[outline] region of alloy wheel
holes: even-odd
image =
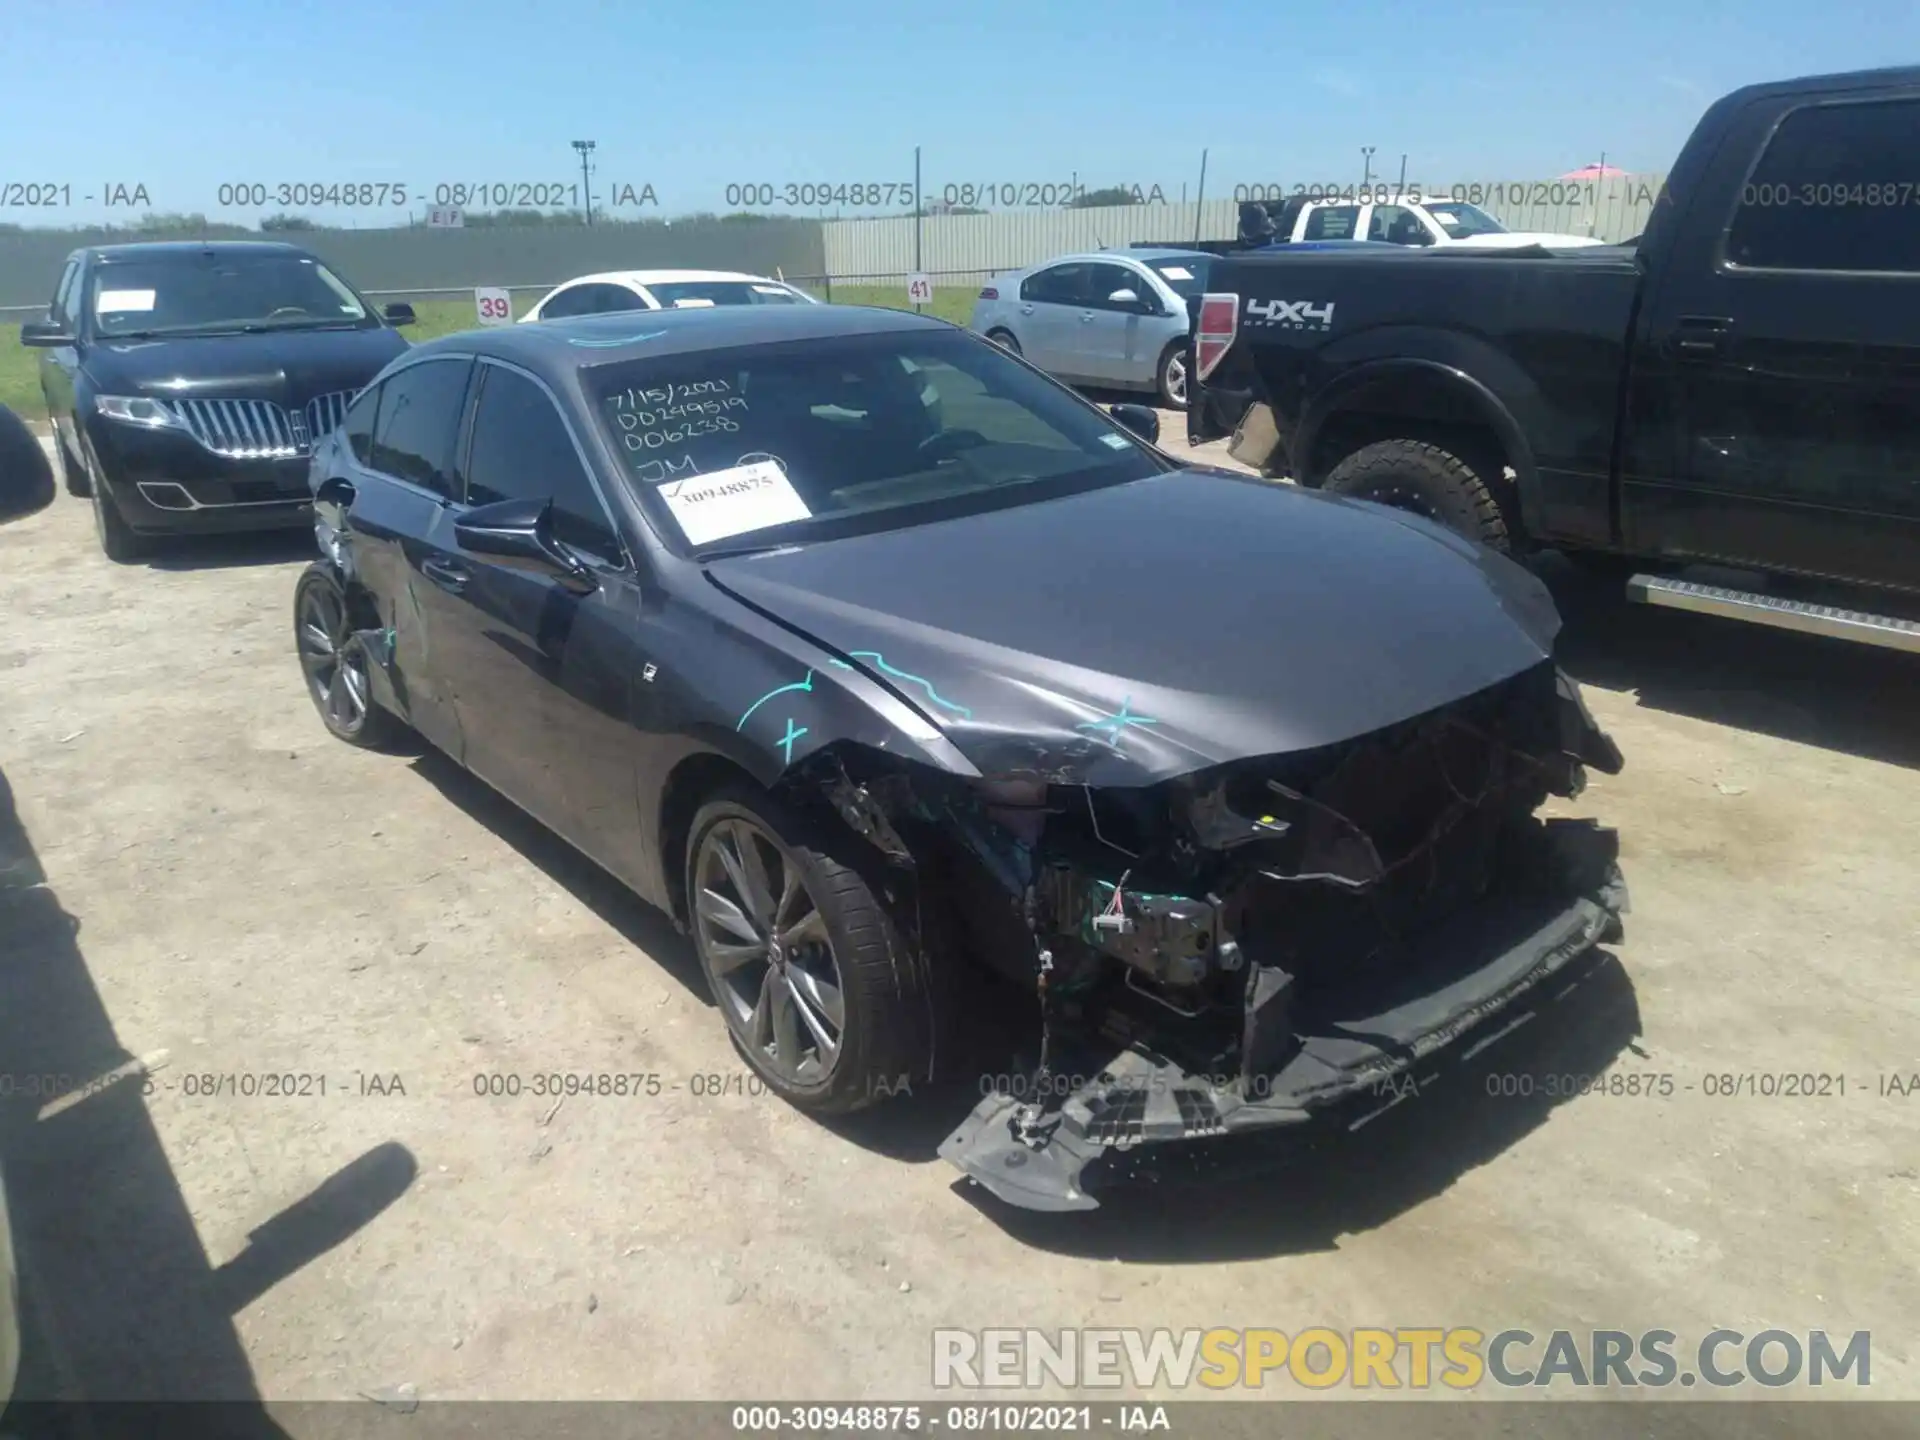
[[[1170,359],[1166,368],[1165,383],[1168,398],[1178,406],[1184,406],[1187,402],[1187,363],[1184,354],[1177,354]]]
[[[825,919],[801,875],[798,860],[778,840],[750,820],[731,818],[716,822],[702,837],[695,865],[695,916],[699,943],[729,1027],[760,1064],[790,1083],[811,1087],[829,1080],[840,1058],[846,1022],[841,975]]]
[[[343,601],[329,587],[317,584],[309,586],[302,600],[297,626],[300,658],[314,702],[332,727],[346,734],[355,732],[367,721],[369,684],[363,651],[351,638]]]

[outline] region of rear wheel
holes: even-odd
[[[346,596],[334,574],[322,563],[314,562],[302,575],[295,590],[295,644],[311,698],[328,732],[346,743],[365,748],[378,748],[394,739],[401,730],[399,722],[372,699],[370,680],[371,656],[353,631]]]
[[[1180,410],[1186,409],[1188,388],[1187,347],[1184,341],[1176,341],[1169,345],[1160,360],[1156,376],[1156,384],[1160,399],[1165,408]]]
[[[1013,354],[1017,355],[1021,354],[1021,348],[1017,339],[1010,331],[1003,329],[994,329],[987,333],[987,338]]]
[[[1503,551],[1512,548],[1508,524],[1488,479],[1466,460],[1442,447],[1425,441],[1394,439],[1372,443],[1342,459],[1328,474],[1321,488],[1328,492],[1405,509],[1448,526],[1464,536]]]
[[[903,935],[861,873],[828,853],[832,842],[769,795],[740,786],[724,789],[698,811],[690,830],[686,879],[687,907],[697,953],[735,1046],[770,1089],[804,1112],[828,1116],[856,1111],[926,1075],[933,1055],[934,1007],[927,956]]]

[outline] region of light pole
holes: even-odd
[[[592,223],[592,209],[589,155],[596,147],[596,142],[592,140],[576,140],[571,142],[572,147],[579,153],[583,180],[582,193],[585,222],[589,227]]]
[[[1373,146],[1360,147],[1364,164],[1363,185],[1369,184],[1371,179],[1371,157],[1377,147]]]

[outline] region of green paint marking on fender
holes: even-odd
[[[795,727],[792,717],[788,717],[786,723],[786,732],[778,743],[783,747],[783,763],[791,764],[792,746],[799,738],[809,733],[807,727]]]
[[[815,672],[809,669],[804,680],[778,687],[766,693],[750,705],[740,718],[736,726],[736,732],[743,730],[747,721],[755,711],[771,699],[781,694],[798,691],[811,692]]]
[[[922,677],[899,670],[889,664],[879,652],[850,652],[855,658],[871,660],[883,673],[893,678],[909,681],[923,687],[929,699],[934,703],[966,719],[971,719],[973,712],[968,708],[940,697],[931,682]]]

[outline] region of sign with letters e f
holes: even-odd
[[[513,323],[512,305],[509,291],[501,287],[476,287],[474,292],[478,322],[481,326],[499,326]]]

